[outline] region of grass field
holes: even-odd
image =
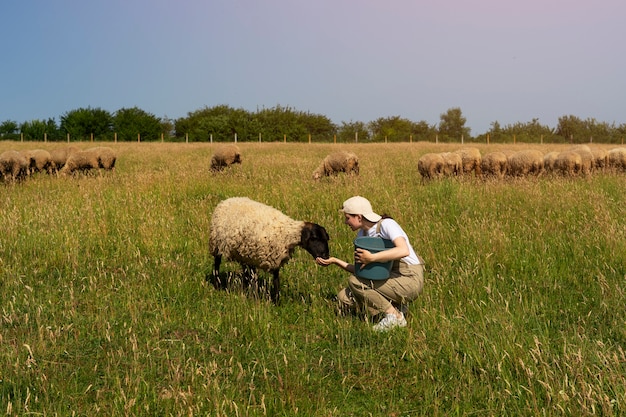
[[[460,145],[418,143],[341,145],[240,143],[245,163],[219,175],[210,174],[208,166],[215,144],[109,143],[119,153],[116,171],[67,179],[40,174],[20,184],[0,186],[0,414],[60,416],[377,416],[626,415],[626,173],[597,174],[588,179],[550,177],[495,181],[445,179],[422,185],[415,165],[421,153],[457,149]],[[347,274],[338,268],[321,268],[301,249],[282,270],[281,305],[273,305],[266,294],[250,294],[237,287],[219,292],[204,282],[213,262],[207,251],[208,223],[215,204],[230,196],[246,196],[274,206],[294,218],[323,224],[331,236],[331,254],[349,260],[354,236],[338,211],[343,200],[358,193],[370,199],[377,211],[392,215],[407,231],[417,252],[428,262],[424,293],[410,308],[409,327],[383,334],[374,333],[369,323],[335,314],[334,294],[347,283]],[[313,181],[309,178],[321,159],[333,149],[350,149],[359,155],[362,175]],[[64,144],[0,142],[0,149],[53,148]],[[481,145],[481,150],[531,147],[519,145]],[[564,145],[533,145],[547,152]],[[225,263],[226,270],[237,271],[237,264]]]

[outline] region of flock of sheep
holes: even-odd
[[[482,155],[479,149],[468,147],[451,152],[431,153],[424,154],[418,159],[417,167],[423,181],[432,179],[473,174],[477,177],[490,178],[537,176],[546,173],[554,173],[568,176],[589,175],[595,171],[604,171],[610,169],[618,171],[626,171],[626,147],[620,147],[607,150],[597,147],[593,148],[587,145],[577,145],[563,151],[544,152],[534,149],[527,149],[516,151],[493,151]],[[314,171],[312,177],[317,180],[324,176],[332,176],[342,173],[353,175],[359,175],[359,159],[354,153],[346,151],[337,151],[326,156]],[[220,171],[235,163],[242,163],[241,150],[235,145],[227,145],[216,150],[211,160],[211,170]]]
[[[113,170],[115,166],[116,154],[110,147],[94,147],[84,150],[71,146],[50,151],[39,149],[22,151],[8,150],[0,153],[0,180],[7,182],[15,182],[23,180],[27,177],[39,172],[50,174],[68,175],[77,172],[85,172],[95,169]]]
[[[494,178],[536,176],[546,173],[555,173],[569,176],[584,175],[589,175],[595,171],[611,169],[619,171],[626,171],[626,147],[615,148],[608,151],[600,148],[592,148],[586,145],[577,145],[563,151],[555,151],[546,153],[533,149],[526,149],[518,151],[494,151],[482,155],[477,148],[464,148],[454,152],[428,153],[421,156],[418,161],[418,170],[423,180],[468,174],[474,173],[475,177]]]

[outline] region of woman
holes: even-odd
[[[354,261],[364,266],[372,262],[384,262],[393,261],[393,266],[388,279],[382,280],[363,279],[356,276],[354,265],[334,257],[315,259],[322,267],[334,264],[353,274],[349,279],[348,287],[339,292],[338,297],[342,310],[366,307],[373,316],[384,312],[384,317],[373,328],[377,331],[384,331],[397,327],[405,327],[407,323],[403,311],[408,303],[416,299],[422,289],[424,280],[424,270],[423,263],[410,244],[409,238],[397,222],[390,217],[377,215],[372,209],[370,202],[362,196],[355,196],[345,201],[341,210],[345,217],[345,223],[354,231],[358,230],[357,237],[364,236],[377,237],[392,240],[394,247],[376,253],[360,248],[355,249]]]

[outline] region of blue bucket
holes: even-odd
[[[388,278],[393,265],[393,261],[383,262],[373,262],[363,266],[359,263],[355,263],[355,275],[360,278],[375,280],[383,280]],[[355,250],[359,248],[367,250],[372,253],[375,253],[394,247],[393,242],[387,239],[383,239],[378,237],[357,237],[354,241]]]

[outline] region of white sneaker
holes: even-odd
[[[396,314],[388,314],[381,320],[377,324],[373,326],[374,331],[384,332],[396,327],[407,327],[407,322],[405,318],[403,313],[401,311],[401,318],[397,318]]]

